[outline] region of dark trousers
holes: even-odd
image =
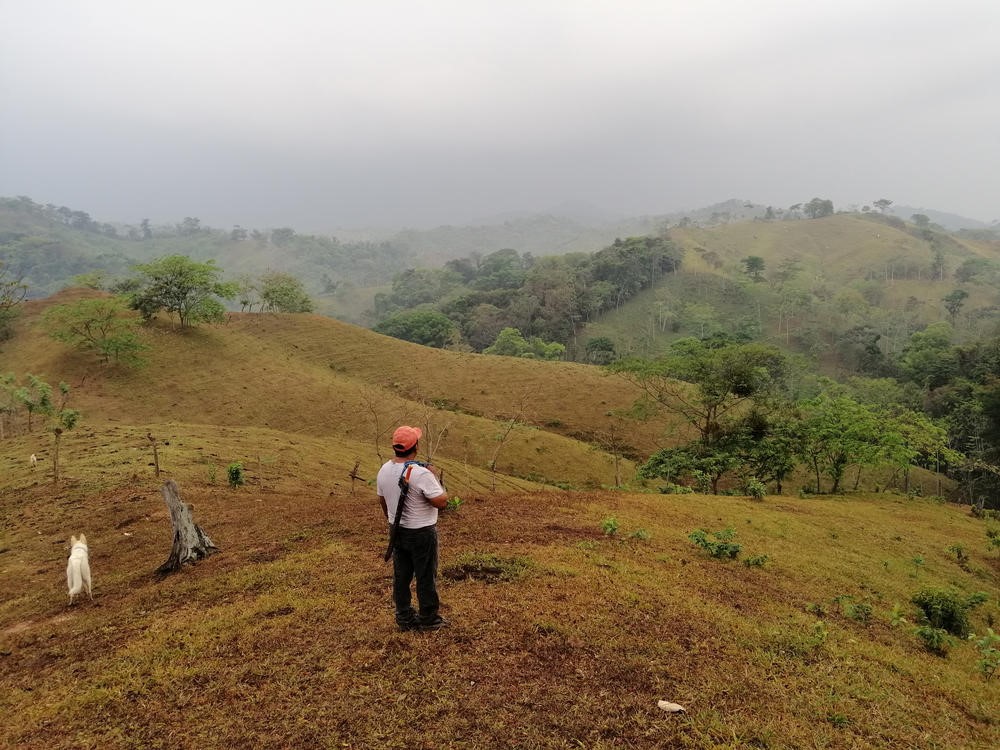
[[[416,529],[399,528],[396,535],[393,556],[394,573],[393,594],[396,622],[401,625],[413,624],[417,619],[417,612],[412,608],[410,584],[416,577],[416,591],[419,607],[419,622],[431,622],[438,615],[439,599],[436,587],[436,580],[438,556],[438,539],[436,525]]]

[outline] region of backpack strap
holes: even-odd
[[[409,487],[409,479],[412,472],[413,465],[418,465],[424,467],[428,465],[424,462],[416,460],[405,461],[399,480],[400,495],[397,502],[397,506],[393,523],[390,528],[389,541],[387,549],[383,557],[387,561],[392,557],[392,553],[395,542],[395,537],[398,530],[403,512],[405,502],[407,498]]]

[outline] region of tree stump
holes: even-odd
[[[193,520],[190,509],[180,498],[179,486],[171,479],[166,481],[161,489],[165,501],[169,509],[173,528],[173,542],[170,556],[166,562],[157,569],[157,574],[165,574],[177,571],[186,563],[191,563],[208,556],[219,549]]]

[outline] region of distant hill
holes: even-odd
[[[912,215],[921,214],[927,216],[931,222],[949,231],[955,232],[965,229],[983,229],[992,225],[989,223],[952,213],[931,209],[902,205],[898,206],[894,205],[889,207],[887,213],[908,221],[912,221]],[[993,221],[993,227],[998,222]]]
[[[1000,238],[964,236],[930,229],[923,230],[892,217],[857,214],[841,214],[814,220],[736,222],[703,227],[673,227],[669,237],[685,251],[681,273],[665,275],[655,286],[585,327],[580,338],[605,336],[616,342],[620,352],[650,355],[661,351],[672,338],[688,335],[700,336],[713,331],[747,332],[750,336],[804,352],[834,367],[841,335],[854,328],[870,326],[880,335],[880,346],[897,353],[911,333],[934,321],[947,320],[954,323],[959,340],[993,332],[1000,321],[994,284],[1000,277]],[[968,294],[960,314],[952,320],[942,299],[957,288]],[[750,256],[762,258],[765,268],[757,283],[748,275],[742,260]],[[955,276],[959,268],[976,269],[965,281]]]

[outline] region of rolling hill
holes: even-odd
[[[653,286],[585,327],[580,338],[604,336],[615,341],[620,352],[651,356],[661,352],[677,336],[701,336],[714,330],[733,332],[745,329],[755,338],[808,354],[832,370],[845,369],[845,364],[829,358],[843,333],[855,327],[871,326],[882,338],[880,344],[887,354],[900,351],[910,334],[935,321],[951,321],[958,341],[992,334],[1000,323],[1000,305],[993,273],[1000,268],[1000,242],[981,236],[918,230],[911,225],[890,225],[880,216],[841,214],[812,220],[739,222],[706,227],[673,227],[669,237],[684,250],[684,265],[681,273],[666,275]],[[954,273],[964,262],[979,259],[990,272],[964,281],[956,279]],[[958,316],[950,316],[942,299],[957,288],[968,295]],[[749,278],[742,260],[756,255],[766,266],[757,284]],[[935,256],[939,254],[942,265],[935,273]]]
[[[0,439],[0,711],[0,745],[23,748],[240,747],[456,748],[995,747],[1000,739],[1000,681],[983,679],[974,642],[954,639],[946,657],[929,653],[913,630],[919,615],[910,599],[924,588],[986,598],[969,616],[978,636],[1000,616],[1000,558],[985,545],[987,524],[958,507],[900,495],[767,499],[612,492],[614,456],[591,444],[615,425],[609,411],[627,406],[636,395],[594,367],[439,351],[417,347],[319,316],[233,315],[226,324],[180,332],[165,322],[149,328],[150,365],[134,373],[108,368],[43,336],[37,324],[44,306],[93,292],[72,290],[29,304],[2,350],[3,369],[66,381],[83,421],[63,438],[61,483],[48,479],[50,437],[36,428]],[[464,502],[440,518],[442,600],[453,627],[433,633],[398,633],[392,624],[390,570],[380,560],[386,532],[367,482],[378,466],[377,426],[413,421],[441,440],[434,454],[451,492]],[[170,522],[158,489],[166,475],[173,478],[219,552],[165,579],[152,574],[170,550]],[[82,530],[89,538],[96,596],[67,607],[64,580],[68,536]],[[687,538],[696,529],[732,531],[742,548],[740,560],[714,559]],[[634,450],[648,450],[670,425],[637,423],[627,437]],[[242,460],[250,481],[239,489],[226,486],[226,465]],[[687,713],[668,716],[656,706],[661,698],[681,704]],[[163,476],[155,477],[149,433],[156,439]],[[515,416],[520,420],[503,444],[496,439]],[[498,444],[496,478],[487,468]]]

